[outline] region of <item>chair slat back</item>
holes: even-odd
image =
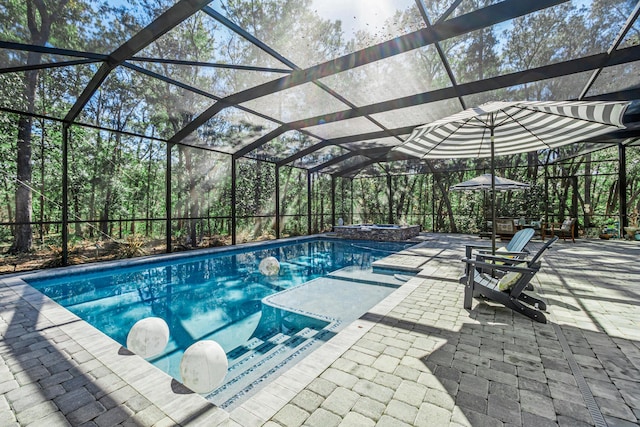
[[[534,230],[531,228],[524,228],[526,229],[519,230],[513,237],[506,247],[507,251],[512,252],[522,252],[524,248],[534,235]]]

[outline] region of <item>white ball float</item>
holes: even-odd
[[[127,336],[127,348],[134,353],[144,358],[150,358],[159,355],[165,348],[169,340],[169,328],[167,324],[163,319],[156,317],[149,317],[140,320],[134,324]]]
[[[280,263],[275,257],[271,256],[262,260],[259,265],[259,270],[263,275],[268,276],[273,276],[278,274],[280,269]]]
[[[207,393],[212,391],[222,383],[227,372],[228,366],[228,361],[224,350],[217,342],[210,340],[205,340],[194,343],[185,352],[180,363],[180,370],[182,381],[185,385],[195,392],[200,393]]]

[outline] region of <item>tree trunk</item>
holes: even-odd
[[[440,180],[440,174],[435,173],[433,168],[430,162],[426,162],[427,166],[433,174],[433,178],[434,183],[438,188],[442,196],[441,207],[443,203],[446,207],[450,223],[450,231],[453,233],[457,233],[457,228],[455,222],[455,218],[453,214],[453,211],[448,195],[449,194],[447,190]]]
[[[114,203],[114,198],[117,199],[117,195],[114,195],[114,185],[110,178],[114,176],[118,173],[118,168],[119,160],[118,155],[121,138],[121,133],[115,133],[115,140],[112,155],[112,161],[108,163],[108,167],[103,172],[107,178],[106,183],[106,192],[103,205],[103,209],[100,218],[100,230],[103,236],[112,236],[114,224],[110,219],[111,208]]]
[[[32,248],[33,238],[31,225],[32,217],[32,193],[31,189],[32,173],[32,164],[31,160],[32,152],[31,140],[32,134],[32,116],[21,115],[18,121],[17,166],[16,207],[15,211],[16,219],[16,226],[13,245],[9,249],[9,253],[29,252]],[[27,111],[34,112],[35,95],[38,73],[37,71],[27,71],[25,77],[25,95],[27,102]],[[32,52],[28,56],[27,64],[32,65],[40,62],[40,55]]]
[[[109,212],[111,201],[111,187],[108,185],[105,197],[102,211],[100,217],[100,231],[103,236],[109,236],[111,235],[109,227]]]
[[[75,226],[75,231],[74,233],[77,238],[83,238],[82,225],[78,220],[80,218],[81,212],[80,203],[79,198],[78,191],[75,191],[73,195],[74,216]]]
[[[17,160],[16,217],[16,225],[13,243],[9,250],[10,253],[28,252],[32,249],[33,237],[31,224],[32,218],[32,193],[31,189],[32,171],[31,156],[32,118],[28,116],[20,116],[18,121]],[[30,33],[31,45],[44,46],[49,39],[52,23],[56,21],[60,13],[66,6],[69,0],[61,0],[57,5],[57,9],[49,11],[43,0],[27,0],[27,23]],[[26,110],[29,114],[35,111],[35,98],[38,76],[38,70],[25,71],[24,99],[26,100]],[[30,52],[27,57],[27,65],[35,65],[41,62],[41,53],[35,52]]]
[[[199,212],[199,200],[197,192],[195,175],[193,166],[192,151],[188,149],[183,151],[188,185],[188,192],[189,196],[187,201],[185,204],[185,216],[189,217],[189,239],[191,247],[196,247],[198,243],[197,228]]]

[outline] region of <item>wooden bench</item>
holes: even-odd
[[[510,239],[518,230],[517,229],[513,218],[497,218],[496,221],[496,235],[498,236]]]

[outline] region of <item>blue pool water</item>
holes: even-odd
[[[179,363],[185,349],[195,342],[205,339],[215,339],[229,355],[258,333],[264,335],[270,327],[279,327],[266,323],[261,300],[265,297],[349,266],[371,271],[371,262],[408,247],[408,243],[356,241],[332,239],[316,239],[286,244],[267,244],[243,250],[239,249],[147,263],[139,266],[121,267],[60,277],[26,279],[31,285],[97,328],[124,346],[129,329],[139,320],[151,316],[163,318],[170,327],[170,341],[163,354],[150,361],[179,380]],[[260,260],[272,255],[280,261],[281,267],[279,275],[267,278],[258,271]],[[317,319],[306,319],[309,325],[322,327]],[[306,323],[298,319],[295,324],[301,329]]]

